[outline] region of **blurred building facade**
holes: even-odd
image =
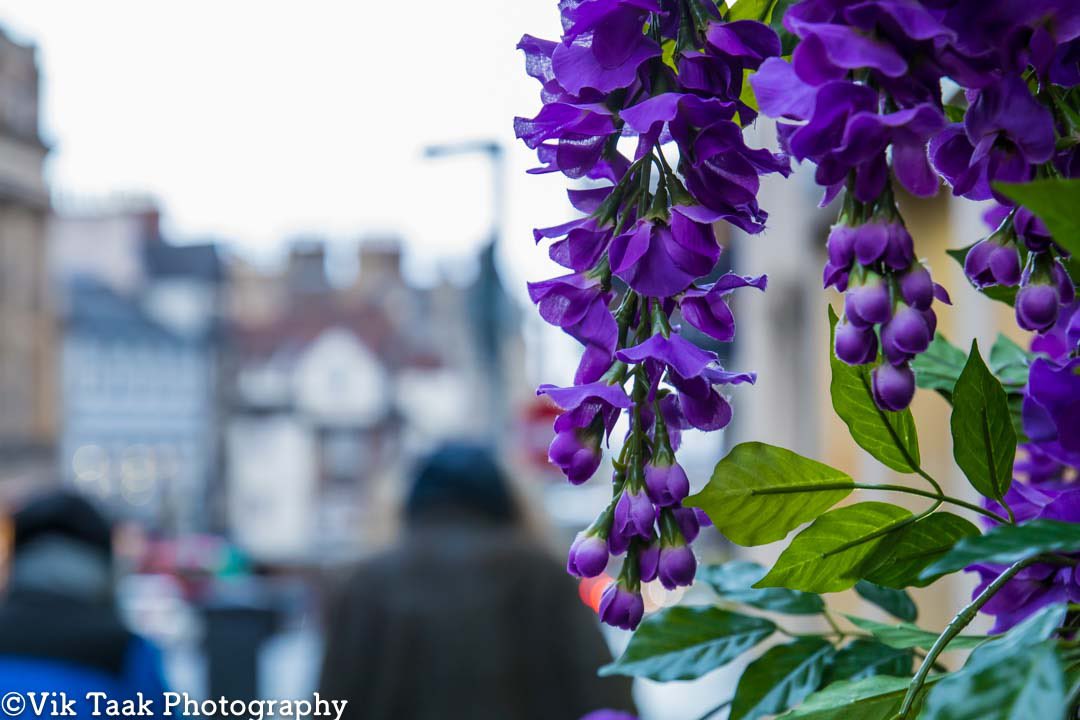
[[[55,439],[55,346],[54,323],[46,275],[45,233],[50,209],[49,194],[42,171],[48,149],[39,132],[39,76],[35,47],[14,42],[0,29],[0,337],[0,408],[0,494],[24,492],[25,488],[53,481],[53,447]]]
[[[736,235],[741,274],[769,274],[769,291],[758,297],[733,296],[741,341],[737,358],[738,368],[758,371],[757,385],[735,389],[737,425],[728,443],[755,440],[787,447],[844,471],[864,483],[921,484],[919,477],[891,472],[856,445],[832,407],[829,388],[827,305],[842,311],[842,295],[820,287],[820,269],[825,261],[825,240],[836,217],[836,206],[818,209],[822,189],[814,183],[811,167],[801,166],[791,178],[764,178],[760,203],[770,211],[769,226],[762,236]],[[953,304],[937,303],[938,332],[960,348],[967,348],[975,338],[986,353],[1001,332],[1024,346],[1031,338],[1017,327],[1010,307],[983,297],[971,287],[960,264],[945,254],[947,249],[967,246],[989,232],[981,218],[985,204],[952,197],[944,186],[934,198],[922,199],[901,194],[897,201],[915,242],[916,253],[950,294]],[[952,495],[977,503],[980,499],[953,461],[948,403],[935,392],[918,391],[911,407],[917,423],[923,467]],[[967,602],[977,579],[969,574],[950,577],[913,593],[925,615],[920,621],[929,627],[943,627],[955,609]],[[909,495],[876,493],[858,499],[882,500],[919,510],[927,505]],[[851,592],[835,600],[838,608],[858,614],[873,613]],[[766,146],[775,133],[766,120],[758,120],[758,142]],[[776,547],[746,551],[767,565],[775,559]]]
[[[392,512],[413,458],[443,437],[487,438],[498,417],[506,416],[525,383],[521,371],[522,337],[515,327],[503,326],[494,339],[500,358],[509,357],[510,371],[491,372],[493,350],[477,342],[476,286],[486,282],[502,289],[493,265],[468,286],[445,281],[425,290],[410,285],[403,274],[401,244],[394,238],[367,238],[359,244],[358,271],[347,282],[332,281],[326,246],[314,240],[294,244],[283,270],[260,270],[237,258],[230,263],[227,304],[231,328],[227,444],[227,515],[230,532],[243,549],[266,562],[304,563],[354,557],[392,528]],[[494,298],[506,312],[514,312],[509,297]]]
[[[109,501],[119,513],[167,532],[192,532],[213,526],[207,508],[219,474],[219,300],[222,272],[215,245],[173,245],[162,239],[158,212],[154,206],[136,202],[57,214],[49,229],[49,251],[53,281],[61,312],[59,473],[65,481]]]

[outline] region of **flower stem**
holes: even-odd
[[[947,495],[942,492],[936,493],[906,486],[890,484],[865,484],[857,483],[853,486],[858,489],[889,491],[901,492],[920,496],[955,505],[994,519],[1002,523],[1009,523],[1008,519],[992,511],[975,504]]]
[[[756,495],[785,494],[798,492],[855,489],[898,492],[925,497],[940,502],[956,505],[991,518],[1003,523],[1007,523],[1008,519],[980,506],[946,495],[900,485],[888,484],[843,483],[838,482],[834,483],[807,485],[792,485],[777,487],[752,489],[749,494]]]
[[[1042,557],[1037,555],[1016,562],[1004,571],[973,600],[954,617],[929,650],[907,690],[899,711],[898,720],[906,718],[933,665],[949,643],[972,621],[979,610],[1007,583],[1017,574],[1025,568],[1039,561]]]
[[[823,615],[829,625],[840,637],[844,637],[849,634],[841,629],[833,616],[827,609],[823,609]]]

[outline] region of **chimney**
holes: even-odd
[[[290,292],[294,294],[314,294],[325,293],[330,289],[326,274],[326,253],[325,244],[320,240],[303,240],[292,243],[289,255],[287,271],[287,279]]]

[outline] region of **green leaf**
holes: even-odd
[[[995,182],[994,186],[997,190],[1024,206],[1045,222],[1054,240],[1072,255],[1080,255],[1080,213],[1076,212],[1080,205],[1080,179],[1054,179],[1035,180],[1024,184]]]
[[[756,563],[747,561],[734,561],[719,565],[712,565],[699,569],[698,578],[709,584],[717,594],[730,601],[741,603],[764,610],[792,614],[818,614],[825,608],[823,600],[817,595],[784,588],[753,588],[752,586],[764,577],[767,571],[764,567]]]
[[[881,642],[893,648],[902,649],[918,648],[929,649],[938,638],[939,633],[924,630],[910,623],[902,623],[895,625],[890,625],[867,619],[853,616],[845,615],[854,625],[870,633]],[[963,635],[957,635],[948,645],[949,650],[969,649],[987,640],[987,636]]]
[[[904,528],[892,537],[889,543],[885,544],[869,564],[874,569],[866,575],[866,579],[876,584],[894,588],[903,588],[913,586],[923,587],[936,580],[939,575],[923,578],[919,575],[925,567],[944,555],[962,538],[980,534],[978,528],[968,520],[948,512],[938,511]]]
[[[1060,718],[1065,704],[1065,688],[1064,673],[1051,642],[1030,647],[1010,656],[1007,662],[990,663],[950,674],[937,683],[928,694],[924,710],[919,716],[923,720],[1027,720]]]
[[[684,505],[702,508],[720,531],[734,543],[745,546],[766,544],[783,538],[793,529],[813,519],[851,493],[852,479],[845,473],[782,448],[755,442],[738,444],[716,465],[711,478],[703,490],[685,501]]]
[[[928,696],[927,711],[933,718],[988,718],[1009,719],[1054,717],[1049,709],[1063,705],[1064,679],[1059,666],[1056,671],[1043,652],[1052,646],[1046,642],[1065,621],[1067,604],[1059,603],[1041,609],[1002,635],[986,642],[975,649],[961,670],[945,677]],[[998,668],[1016,668],[1021,678],[1003,677]],[[1048,698],[1058,704],[1039,704]],[[979,697],[968,700],[973,694]]]
[[[981,294],[993,300],[1004,303],[1010,306],[1014,306],[1018,287],[1004,287],[995,285],[979,289]],[[963,267],[967,255],[977,242],[970,245],[960,249],[947,250],[946,253],[955,260]]]
[[[1025,648],[1036,645],[1052,637],[1065,620],[1067,612],[1067,603],[1057,603],[1042,608],[1005,633],[982,644],[973,651],[965,665],[965,669],[974,669],[989,664],[1008,661],[1015,654]]]
[[[939,331],[926,352],[916,357],[911,364],[916,374],[916,382],[920,388],[938,391],[951,405],[953,389],[967,361],[967,355],[947,341]],[[990,352],[989,365],[991,370],[1009,393],[1009,406],[1013,426],[1019,441],[1024,440],[1021,410],[1022,394],[1032,356],[1003,335],[999,336]]]
[[[622,656],[616,661],[601,668],[600,675],[625,675],[643,677],[659,681],[695,679],[727,663],[759,643],[774,632],[775,624],[763,618],[746,616],[713,607],[671,607],[645,619],[634,634]]]
[[[944,110],[947,118],[950,123],[963,122],[964,117],[966,112],[966,108],[952,104],[944,104]]]
[[[910,679],[879,675],[859,680],[837,682],[812,695],[798,707],[778,717],[777,720],[887,720],[896,714],[907,690]],[[910,717],[916,717],[920,702],[926,694],[924,690],[916,699],[915,712]]]
[[[838,318],[830,306],[829,310],[830,334],[830,363],[832,375],[830,389],[833,406],[838,416],[844,421],[856,443],[889,468],[904,473],[916,472],[919,467],[920,459],[916,428],[910,411],[890,412],[879,409],[872,399],[870,371],[869,366],[850,366],[835,357],[833,338]]]
[[[798,38],[788,31],[783,25],[782,19],[790,7],[801,0],[777,0],[775,1],[769,17],[766,21],[769,25],[779,37],[781,41],[781,56],[788,60],[798,42]]]
[[[955,571],[976,563],[983,563],[1008,565],[1029,557],[1045,553],[1068,553],[1080,551],[1080,523],[1067,523],[1051,520],[1038,519],[1019,525],[998,525],[983,535],[970,537],[960,540],[951,551],[921,572],[922,577]]]
[[[962,350],[951,344],[940,331],[935,336],[926,352],[917,356],[911,363],[916,375],[917,384],[921,388],[939,391],[951,400],[951,394],[967,359]]]
[[[906,621],[913,621],[917,618],[918,612],[914,602],[905,590],[895,589],[880,586],[864,579],[855,584],[855,592],[868,601],[881,608],[896,618]]]
[[[729,22],[740,20],[745,20],[766,21],[776,0],[737,0],[728,10],[725,19]]]
[[[911,674],[914,655],[910,649],[897,649],[875,640],[857,638],[835,654],[828,676],[830,681],[847,680],[856,680],[877,675],[906,676]]]
[[[767,576],[758,583],[759,587],[784,587],[811,592],[834,592],[851,588],[863,575],[866,561],[882,543],[912,517],[911,512],[901,507],[880,502],[865,502],[838,508],[825,513],[799,534],[783,552]]]
[[[754,72],[748,71],[743,74],[742,84],[740,92],[739,100],[744,104],[750,108],[757,114],[759,108],[755,93],[749,79]],[[748,123],[746,118],[738,118],[738,124],[745,127]]]
[[[993,373],[1007,390],[1014,392],[1021,392],[1027,381],[1030,366],[1034,359],[1034,355],[1022,348],[1003,334],[999,334],[990,352],[989,364]]]
[[[662,62],[673,70],[677,72],[677,67],[675,59],[675,52],[677,43],[673,40],[664,40],[661,46],[662,53],[661,56]]]
[[[747,667],[740,678],[732,705],[730,720],[751,720],[783,711],[799,703],[818,688],[830,660],[836,651],[830,643],[822,638],[800,638],[791,643],[772,647]]]
[[[1012,425],[1006,392],[984,363],[978,349],[977,342],[973,342],[967,362],[953,391],[953,412],[951,418],[954,457],[973,487],[985,497],[1001,500],[1011,484],[1013,463],[1016,452],[1017,438]]]

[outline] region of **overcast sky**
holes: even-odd
[[[541,252],[533,247],[529,229],[569,218],[561,177],[522,175],[534,158],[512,138],[512,115],[534,113],[539,105],[536,83],[526,76],[515,43],[523,32],[555,38],[559,30],[555,0],[477,0],[466,4],[432,0],[393,2],[202,0],[171,2],[140,0],[0,0],[0,22],[21,40],[36,42],[43,74],[43,129],[54,148],[47,167],[54,192],[79,199],[117,193],[151,193],[162,201],[169,230],[184,238],[218,237],[263,257],[274,255],[289,236],[314,233],[347,240],[368,232],[395,232],[407,240],[416,271],[422,274],[440,259],[464,256],[485,236],[490,218],[490,176],[482,159],[426,161],[419,156],[425,143],[492,137],[507,144],[509,209],[501,258],[512,285],[550,272]]]

